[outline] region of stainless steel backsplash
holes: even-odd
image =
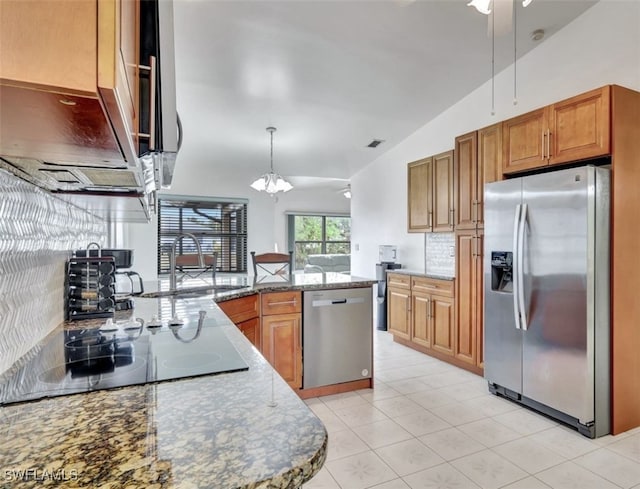
[[[84,247],[92,241],[101,242],[105,239],[107,228],[106,222],[77,207],[71,205],[24,181],[0,169],[0,373],[5,371],[64,319],[64,285],[65,263],[72,250]]]

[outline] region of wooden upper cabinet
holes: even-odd
[[[53,162],[94,164],[104,166],[136,165],[137,152],[138,102],[139,0],[105,0],[95,1],[33,0],[29,1],[3,1],[0,10],[0,124],[3,129],[0,145],[0,154],[6,156],[32,158]]]
[[[456,213],[456,229],[476,229],[476,216],[478,200],[479,186],[479,180],[477,160],[477,131],[455,138],[454,178],[455,182],[454,200]]]
[[[483,227],[484,184],[496,181],[501,179],[502,163],[502,124],[498,123],[488,127],[457,137],[455,141],[454,176],[455,191],[454,196],[454,204],[456,219],[455,230],[475,230]]]
[[[549,109],[549,136],[547,155],[550,164],[558,164],[606,155],[610,153],[610,86],[606,86],[599,89],[588,92],[555,104],[551,105]]]
[[[547,127],[546,120],[546,109],[542,108],[502,122],[503,148],[503,173],[507,174],[536,168],[547,164],[545,157],[545,147]]]
[[[502,123],[503,139],[503,173],[508,174],[553,165],[594,158],[610,154],[611,150],[611,121],[610,86],[605,86],[508,120]]]
[[[432,171],[433,159],[429,157],[408,164],[408,232],[426,232],[432,230],[433,190],[433,173]]]
[[[439,154],[433,157],[433,205],[432,232],[445,232],[452,231],[454,227],[454,180],[453,163],[454,150]]]

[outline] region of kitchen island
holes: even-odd
[[[297,488],[320,469],[326,456],[327,434],[323,424],[282,380],[213,302],[210,297],[185,299],[136,299],[135,316],[147,317],[174,306],[185,321],[193,323],[199,310],[206,310],[208,321],[215,321],[250,368],[245,371],[213,375],[57,397],[40,401],[6,405],[0,408],[0,487],[36,487],[47,486],[121,488]]]
[[[249,370],[104,390],[2,406],[0,412],[0,487],[35,487],[46,486],[122,488],[298,488],[320,469],[326,456],[327,434],[323,425],[220,309],[214,301],[253,294],[266,287],[282,290],[367,286],[374,282],[342,275],[329,284],[326,277],[310,276],[284,284],[242,284],[242,289],[213,294],[191,297],[136,298],[134,313],[117,312],[116,321],[130,321],[131,317],[149,318],[156,316],[164,324],[176,314],[185,321],[185,335],[195,328],[200,311],[205,311],[209,327],[219,328],[247,364]],[[104,319],[73,323],[73,327],[94,327]],[[6,380],[20,365],[0,377],[3,388],[12,384]],[[25,357],[38,358],[38,346]]]

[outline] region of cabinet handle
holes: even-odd
[[[155,117],[156,95],[157,64],[155,56],[150,56],[150,110],[149,114],[150,119],[149,126],[149,150],[155,150],[155,124],[156,126]]]
[[[295,299],[291,301],[269,302],[267,304],[270,308],[271,306],[286,305],[295,305],[297,301]]]
[[[449,212],[449,220],[448,224],[452,225],[453,227],[454,221],[454,209],[450,209]]]
[[[545,137],[545,133],[544,130],[541,136],[541,160],[544,160],[545,158],[545,148],[544,143]]]
[[[478,203],[477,200],[473,200],[472,203],[472,221],[473,223],[477,223],[478,219],[478,215],[477,208]]]
[[[430,300],[430,317],[433,318],[435,317],[435,313],[434,306],[435,301],[434,300]]]
[[[550,141],[552,133],[551,134],[550,129],[547,129],[547,158],[549,158],[551,157],[550,148]]]
[[[431,318],[431,299],[427,299],[427,318]]]
[[[428,227],[431,228],[433,227],[432,220],[433,222],[433,212],[431,211],[429,211],[428,218]]]

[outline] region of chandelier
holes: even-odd
[[[280,175],[274,172],[273,165],[273,134],[277,129],[274,127],[267,127],[266,129],[270,134],[270,172],[264,174],[254,181],[250,186],[258,191],[264,191],[271,195],[272,195],[278,192],[286,192],[292,189],[294,187]]]

